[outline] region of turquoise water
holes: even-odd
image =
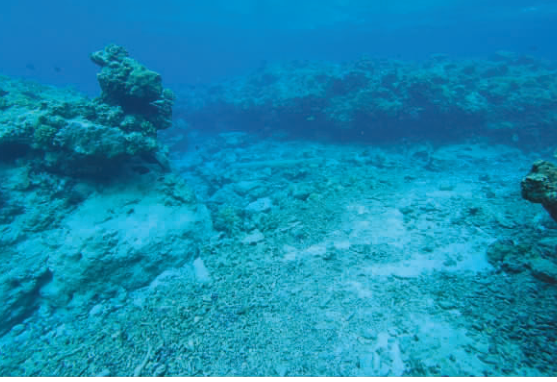
[[[555,133],[557,122],[557,6],[551,1],[461,1],[251,0],[188,2],[8,0],[0,6],[0,236],[0,376],[556,376],[557,255]]]

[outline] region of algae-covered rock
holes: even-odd
[[[92,61],[103,68],[97,76],[102,92],[100,99],[107,104],[122,107],[126,114],[137,114],[142,116],[153,124],[156,130],[165,129],[171,126],[172,108],[174,96],[170,90],[163,88],[160,74],[148,69],[129,56],[127,51],[122,47],[112,44],[101,51],[96,52],[91,55]]]
[[[7,78],[0,76],[0,97],[2,101],[0,117],[0,160],[11,160],[23,157],[33,161],[39,167],[58,173],[77,175],[107,176],[116,172],[133,158],[156,156],[160,149],[156,139],[157,130],[168,128],[171,123],[173,96],[171,91],[163,88],[160,75],[146,68],[131,58],[123,48],[110,44],[107,48],[92,55],[93,61],[102,67],[98,77],[102,92],[99,98],[91,100],[76,92]]]
[[[534,203],[540,203],[548,212],[555,221],[557,221],[557,166],[550,162],[539,160],[534,163],[530,172],[521,182],[522,196],[525,199]]]

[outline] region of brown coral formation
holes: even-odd
[[[534,163],[529,174],[521,181],[522,197],[527,200],[534,203],[540,203],[548,212],[555,221],[557,221],[557,166],[549,161],[539,160]]]

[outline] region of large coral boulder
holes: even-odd
[[[540,203],[548,212],[555,221],[557,221],[557,166],[553,163],[541,160],[535,162],[529,174],[521,181],[522,197],[525,199],[534,203]]]
[[[115,106],[120,105],[125,113],[141,115],[154,125],[155,130],[170,128],[174,95],[170,90],[163,88],[160,74],[148,69],[137,61],[129,57],[128,52],[122,47],[112,44],[102,50],[91,54],[92,61],[103,68],[97,76],[102,92],[100,99],[104,103]]]

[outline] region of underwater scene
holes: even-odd
[[[557,43],[557,2],[546,0],[206,0],[94,0],[4,0],[0,5],[0,340],[0,376],[557,376]]]

